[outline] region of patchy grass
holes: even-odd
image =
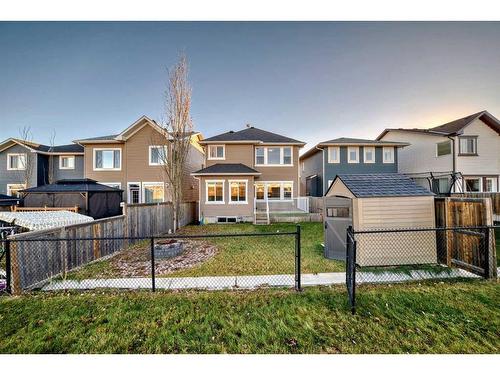
[[[500,268],[500,228],[495,228],[496,249],[497,262],[497,266],[499,266]]]
[[[238,237],[200,238],[199,241],[215,245],[218,250],[215,256],[202,263],[189,268],[162,275],[167,277],[184,276],[250,275],[277,274],[294,274],[294,268],[295,236],[289,235],[282,236]],[[301,224],[301,230],[302,272],[309,273],[344,271],[346,265],[342,262],[324,259],[322,245],[323,239],[323,224],[307,222]],[[296,224],[277,224],[258,226],[251,224],[244,224],[189,226],[182,228],[177,234],[193,235],[244,233],[294,232],[296,228]],[[123,273],[119,273],[115,267],[113,257],[84,267],[80,270],[69,273],[68,278],[77,279],[110,277],[119,276],[124,277]],[[149,254],[149,241],[141,245],[146,253]]]
[[[280,290],[265,290],[250,292],[189,292],[176,293],[118,292],[48,294],[42,293],[17,297],[2,297],[0,301],[0,353],[500,353],[500,312],[498,305],[500,298],[500,285],[496,282],[470,281],[460,282],[381,286],[364,286],[357,288],[358,314],[353,316],[348,309],[344,287],[322,288],[309,288],[302,293]]]

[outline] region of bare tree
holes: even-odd
[[[180,218],[180,208],[183,198],[183,181],[185,164],[188,157],[193,129],[193,124],[190,112],[191,104],[191,89],[188,79],[188,63],[185,55],[181,54],[176,65],[168,70],[168,81],[164,99],[164,113],[161,126],[162,128],[161,136],[163,139],[155,145],[166,145],[166,152],[158,151],[157,157],[160,159],[164,174],[170,187],[174,216],[174,231],[179,227]]]
[[[51,184],[55,182],[54,180],[55,176],[55,168],[56,160],[53,159],[57,157],[54,155],[49,155],[48,160],[48,174],[47,172],[48,183]],[[53,152],[55,145],[56,134],[56,130],[54,128],[51,133],[49,143],[50,147],[50,151]]]
[[[19,171],[19,178],[26,188],[30,188],[30,181],[32,177],[34,168],[34,160],[35,156],[30,152],[20,159],[20,163],[22,168]],[[20,136],[20,140],[29,147],[33,139],[31,129],[30,127],[25,126],[19,130]]]

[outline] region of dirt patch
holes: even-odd
[[[171,258],[159,259],[155,259],[155,268],[156,276],[160,276],[167,275],[174,272],[194,267],[212,258],[217,253],[217,249],[214,245],[201,241],[182,240],[184,251],[179,255]],[[150,244],[143,246],[136,246],[119,253],[109,259],[109,268],[113,270],[113,274],[120,277],[151,276],[151,263]]]

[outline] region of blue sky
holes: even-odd
[[[36,141],[47,143],[53,128],[57,131],[56,143],[66,143],[75,139],[117,133],[145,114],[157,120],[161,115],[167,68],[176,62],[179,52],[184,50],[190,63],[190,79],[193,90],[192,114],[196,128],[207,137],[224,131],[241,129],[247,123],[308,142],[306,149],[319,141],[340,137],[375,137],[386,127],[422,127],[436,125],[484,109],[500,118],[500,23],[354,23],[350,22],[304,23],[279,22],[269,23],[148,22],[144,23],[109,22],[105,23],[37,22],[28,23],[0,22],[0,138],[19,136],[19,127],[30,126]]]

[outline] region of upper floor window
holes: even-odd
[[[61,155],[59,159],[59,168],[62,169],[74,169],[75,167],[75,156],[65,156]]]
[[[436,144],[437,149],[436,153],[438,157],[446,155],[451,154],[451,142],[449,139],[448,141],[440,142]]]
[[[94,170],[121,170],[121,149],[108,148],[110,149],[94,149]]]
[[[209,145],[208,148],[208,159],[211,160],[224,160],[225,158],[225,146],[223,145]]]
[[[477,137],[475,136],[462,136],[464,137],[459,137],[459,154],[462,155],[477,155]]]
[[[8,154],[7,157],[8,161],[7,168],[9,170],[25,170],[26,168],[26,154],[22,153],[24,154]]]
[[[328,163],[339,163],[340,161],[340,156],[339,147],[335,146],[330,146],[332,147],[328,147]]]
[[[272,166],[285,165],[293,165],[292,152],[292,147],[277,147],[273,146],[271,147],[256,147],[255,156],[255,165],[268,165]]]
[[[162,165],[166,164],[167,150],[167,146],[149,146],[149,165]]]
[[[375,163],[375,147],[366,147],[365,145],[364,150],[364,163]]]
[[[359,163],[359,147],[348,147],[348,163]]]
[[[383,147],[383,163],[394,163],[394,147]]]

